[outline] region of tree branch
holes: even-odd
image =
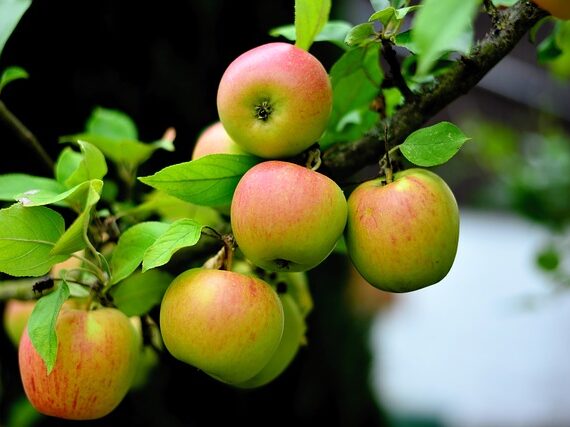
[[[401,66],[398,60],[397,55],[390,41],[382,38],[382,45],[383,55],[390,68],[390,80],[401,92],[407,102],[413,102],[415,99],[415,95],[409,88],[401,72]]]
[[[374,134],[352,143],[335,145],[324,152],[322,172],[337,179],[349,176],[366,166],[377,162],[384,153],[383,132],[384,126],[388,126],[388,148],[393,147],[403,142],[408,135],[419,128],[432,117],[460,96],[467,93],[502,59],[510,52],[532,26],[547,14],[528,0],[521,0],[512,7],[499,12],[499,19],[503,22],[500,29],[492,28],[481,41],[476,44],[469,55],[460,59],[433,83],[419,91],[411,102],[407,102],[391,117],[380,122],[377,126]]]
[[[13,131],[16,136],[24,143],[28,145],[38,156],[42,161],[44,165],[48,168],[50,173],[53,173],[54,169],[54,162],[44,149],[35,136],[6,106],[3,101],[0,100],[0,121]]]

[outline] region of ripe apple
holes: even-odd
[[[554,16],[561,19],[566,20],[570,19],[570,2],[567,0],[533,0],[539,7],[547,11]]]
[[[284,325],[283,334],[279,345],[272,357],[259,373],[252,378],[242,383],[235,385],[241,388],[256,388],[268,384],[284,372],[294,359],[301,345],[305,340],[306,324],[301,312],[297,304],[291,295],[285,293],[279,295],[283,307],[284,315]]]
[[[332,108],[332,91],[328,74],[318,59],[306,51],[287,43],[276,42],[262,45],[245,52],[232,62],[222,76],[217,93],[217,106],[220,119],[231,138],[246,151],[264,158],[279,158],[297,155],[315,143],[321,136],[326,127]]]
[[[137,365],[140,351],[140,340],[128,317],[117,309],[106,308],[90,311],[69,308],[61,311],[57,321],[58,350],[56,364],[49,375],[45,365],[33,346],[26,330],[22,337],[19,349],[19,365],[22,381],[26,395],[36,410],[46,415],[75,420],[86,420],[100,418],[111,412],[121,401],[131,385]]]
[[[11,342],[17,347],[18,347],[20,340],[35,305],[36,300],[25,300],[11,299],[6,302],[3,319],[4,328]]]
[[[176,358],[200,369],[209,375],[223,382],[231,384],[241,383],[253,377],[268,363],[280,342],[284,323],[283,307],[275,291],[265,282],[257,278],[229,271],[195,268],[182,273],[174,279],[164,295],[160,311],[160,325],[164,343],[168,351]]]
[[[205,128],[200,134],[195,144],[192,155],[192,160],[211,154],[215,154],[219,153],[224,154],[244,154],[245,152],[228,135],[220,121],[218,121]]]
[[[348,253],[355,267],[368,282],[380,289],[393,292],[404,292],[413,291],[437,283],[447,275],[453,263],[457,249],[459,233],[459,216],[458,207],[453,194],[445,182],[436,174],[428,170],[413,168],[395,174],[393,182],[385,184],[379,179],[371,180],[359,185],[348,198],[348,221],[345,235]]]
[[[239,182],[234,193],[231,208],[231,224],[236,241],[244,255],[256,265],[270,271],[305,271],[315,267],[330,254],[343,231],[347,220],[347,203],[342,191],[334,181],[324,175],[293,163],[281,161],[266,161],[255,166],[246,172]]]

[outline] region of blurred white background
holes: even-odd
[[[462,210],[460,241],[456,261],[449,275],[439,284],[413,293],[398,295],[390,308],[377,314],[372,329],[372,346],[375,354],[372,383],[375,391],[389,410],[398,417],[436,420],[446,426],[511,427],[570,426],[570,292],[556,292],[554,286],[535,265],[534,257],[547,238],[546,230],[515,216]]]

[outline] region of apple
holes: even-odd
[[[131,385],[138,362],[140,350],[140,340],[128,317],[115,308],[103,308],[91,311],[69,308],[61,310],[56,325],[58,344],[57,358],[53,370],[48,374],[46,366],[33,346],[26,330],[23,334],[19,349],[19,367],[24,390],[29,400],[36,410],[46,415],[73,420],[83,420],[96,419],[107,415],[120,403]]]
[[[265,365],[261,371],[252,378],[242,383],[236,384],[237,387],[244,388],[255,388],[260,387],[269,383],[282,374],[294,359],[301,345],[305,340],[306,324],[303,316],[295,300],[291,295],[285,293],[279,295],[283,307],[284,315],[284,325],[283,334],[279,345],[269,362]]]
[[[221,122],[217,121],[204,129],[200,134],[195,144],[192,154],[192,160],[194,160],[207,155],[220,153],[223,154],[243,154],[245,153],[229,136],[225,130]]]
[[[318,265],[330,254],[343,231],[347,220],[347,203],[343,192],[334,181],[324,175],[293,163],[281,161],[267,161],[256,165],[246,172],[239,182],[235,190],[231,206],[231,225],[236,241],[246,258],[256,265],[270,271],[283,271],[287,272],[306,271]]]
[[[289,273],[279,272],[277,278],[277,286],[279,286],[279,282],[283,281],[287,288],[287,294],[292,297],[298,307],[303,318],[306,318],[312,310],[314,305],[308,282],[307,274],[304,272],[297,272]]]
[[[164,295],[160,310],[160,326],[165,347],[176,358],[200,369],[209,375],[223,382],[231,384],[243,383],[256,375],[269,361],[279,345],[283,331],[284,319],[283,308],[275,291],[265,282],[257,278],[235,272],[200,268],[195,268],[182,273],[174,279]]]
[[[29,300],[9,299],[6,303],[4,311],[3,323],[6,333],[13,344],[18,347],[22,335],[26,327],[29,318],[35,306],[37,299]],[[65,302],[62,308],[79,308],[84,302],[82,299],[76,298],[71,298]]]
[[[349,263],[348,270],[348,274],[344,296],[348,307],[357,316],[363,318],[371,318],[375,315],[390,308],[396,301],[396,295],[391,292],[382,291],[372,286],[365,280],[351,263]]]
[[[309,286],[307,274],[304,272],[294,272],[290,273],[282,272],[276,273],[272,272],[269,276],[266,281],[279,290],[280,287],[284,287],[287,294],[292,296],[300,311],[303,318],[306,318],[312,310],[314,305]],[[242,259],[238,259],[234,258],[231,269],[232,271],[256,277],[260,277],[263,280],[267,274],[266,272],[260,276],[257,271],[254,271],[254,266],[250,263]]]
[[[134,327],[137,332],[138,339],[141,344],[140,349],[140,355],[135,375],[131,384],[130,391],[139,390],[146,386],[150,375],[159,363],[159,356],[152,345],[142,345],[143,341],[143,331],[141,318],[137,316],[133,316],[129,318]],[[162,340],[155,324],[153,322],[153,327],[150,331],[150,338],[155,345],[162,350]]]
[[[348,220],[345,236],[349,256],[358,271],[372,285],[382,290],[394,292],[410,292],[437,283],[445,277],[451,268],[456,254],[459,235],[459,211],[454,195],[445,182],[433,172],[417,168],[413,168],[395,173],[393,182],[386,184],[380,179],[371,180],[359,185],[348,198]]]
[[[5,304],[3,320],[4,328],[11,342],[17,347],[18,347],[20,340],[35,305],[36,300],[26,300],[10,299]]]
[[[262,45],[245,52],[232,62],[225,71],[220,81],[217,96],[217,105],[219,117],[224,127],[233,140],[245,150],[262,158],[279,158],[297,155],[315,143],[321,136],[326,127],[332,108],[332,88],[327,72],[317,58],[306,51],[288,43],[277,42]]]
[[[533,0],[536,5],[543,9],[547,11],[554,16],[561,19],[566,20],[570,19],[570,2],[567,0]]]

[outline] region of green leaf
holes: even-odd
[[[204,206],[200,206],[186,202],[162,192],[155,190],[145,196],[143,203],[118,211],[117,214],[121,216],[133,215],[138,219],[142,220],[153,214],[158,214],[161,219],[171,222],[184,218],[191,218],[202,224],[214,226],[221,222],[220,212],[213,208]]]
[[[55,176],[57,181],[63,185],[65,185],[65,183],[78,168],[83,158],[82,154],[73,150],[71,147],[65,147],[60,153],[56,162],[55,171]]]
[[[95,204],[99,200],[99,196],[102,190],[103,185],[103,181],[96,179],[83,182],[66,191],[61,191],[61,187],[58,192],[48,189],[37,189],[29,190],[16,196],[18,201],[23,205],[27,207],[36,206],[42,206],[52,204],[60,204],[64,201],[69,205],[80,211]]]
[[[32,191],[47,191],[56,194],[65,191],[65,187],[53,179],[17,173],[0,175],[0,200],[7,201],[15,201],[18,195],[25,192]]]
[[[316,36],[322,29],[328,20],[331,7],[331,0],[295,0],[295,20],[296,42],[296,46],[308,51]]]
[[[384,26],[384,36],[392,36],[398,32],[407,14],[420,8],[420,5],[400,8],[388,7],[385,9],[377,11],[369,17],[369,22],[378,21]]]
[[[88,243],[87,231],[91,220],[91,207],[95,205],[101,197],[101,192],[103,185],[103,181],[95,179],[80,185],[85,187],[81,196],[81,200],[83,204],[81,209],[81,213],[57,241],[50,253],[53,255],[73,253],[85,248]]]
[[[124,232],[120,237],[111,259],[111,269],[112,275],[110,283],[115,284],[126,278],[135,271],[142,261],[146,250],[169,228],[169,224],[158,222],[142,222],[131,227]]]
[[[60,214],[48,208],[42,207],[36,207],[26,208],[19,204],[14,204],[8,208],[0,210],[0,264],[0,272],[19,277],[26,276],[36,277],[46,274],[54,264],[61,262],[68,258],[70,254],[54,256],[49,253],[64,231],[64,221]]]
[[[197,222],[191,219],[181,219],[169,225],[171,226],[145,251],[143,259],[143,272],[156,267],[166,264],[175,252],[182,248],[195,245],[200,239],[203,226]]]
[[[162,139],[151,143],[143,143],[135,140],[125,139],[116,139],[89,133],[82,133],[77,135],[65,136],[60,139],[63,143],[64,141],[81,140],[86,141],[98,147],[104,154],[107,157],[117,164],[123,164],[132,169],[148,160],[155,151],[159,149],[163,149],[169,151],[174,151],[174,146],[171,140]]]
[[[174,151],[173,140],[167,137],[151,143],[145,143],[138,141],[138,132],[132,119],[122,112],[98,107],[92,113],[87,122],[85,132],[79,134],[60,137],[61,142],[80,140],[86,141],[94,145],[101,150],[106,157],[118,164],[125,165],[128,169],[133,169],[148,159],[157,149],[164,149],[168,151]]]
[[[81,158],[76,167],[65,180],[64,183],[69,189],[86,181],[94,179],[101,179],[107,174],[107,167],[105,159],[102,153],[97,147],[90,143],[85,141],[77,141],[81,151]],[[76,157],[72,160],[67,159],[66,170],[68,172],[69,164],[77,161],[78,157]],[[63,171],[59,173],[65,175]],[[56,170],[56,177],[57,175],[57,168]]]
[[[152,308],[160,303],[165,292],[172,281],[174,277],[166,272],[158,270],[152,270],[144,273],[137,272],[115,286],[110,291],[114,304],[128,316],[140,316],[149,312]]]
[[[348,51],[334,64],[330,72],[331,82],[333,90],[333,107],[326,131],[320,141],[321,147],[325,148],[337,142],[349,141],[360,136],[371,128],[378,117],[377,113],[370,109],[370,104],[378,94],[380,85],[383,77],[379,65],[379,54],[380,46],[376,42],[366,46],[355,48]]]
[[[0,2],[0,56],[7,41],[23,15],[31,4],[31,0],[4,0]]]
[[[327,22],[321,31],[317,35],[314,40],[314,42],[330,42],[346,50],[348,48],[345,42],[346,36],[353,26],[353,25],[345,21],[336,20]],[[296,38],[295,25],[285,25],[270,30],[269,34],[274,37],[278,37],[281,36],[294,42]]]
[[[379,10],[371,15],[368,20],[369,22],[378,21],[379,21],[385,28],[395,15],[395,13],[396,9],[392,7],[387,7],[387,8]]]
[[[438,59],[445,54],[454,51],[466,54],[472,45],[473,35],[472,24],[480,4],[480,0],[465,0],[461,2],[454,0],[426,0],[422,3],[422,7],[416,15],[412,25],[412,40],[418,51],[418,63],[417,74],[421,76],[427,74]],[[458,39],[462,40],[458,45]]]
[[[345,42],[348,46],[363,46],[374,41],[376,34],[374,27],[372,23],[362,23],[352,28],[346,37]]]
[[[71,297],[80,298],[84,298],[89,297],[90,293],[89,289],[82,285],[80,285],[76,283],[70,283],[72,282],[68,283],[67,284],[69,288],[70,294]]]
[[[394,41],[395,45],[406,48],[409,51],[413,53],[417,52],[417,48],[414,44],[411,34],[412,34],[410,30],[409,30],[397,34],[394,38]]]
[[[555,24],[550,34],[546,37],[543,40],[537,47],[537,53],[538,61],[543,64],[546,63],[551,62],[558,58],[564,54],[570,54],[570,21],[555,20]]]
[[[11,82],[20,79],[25,79],[29,77],[28,73],[24,69],[20,67],[13,66],[5,69],[0,78],[0,93],[4,87]]]
[[[250,155],[212,154],[192,161],[169,166],[151,176],[142,177],[138,179],[147,185],[188,202],[206,206],[218,206],[230,204],[236,186],[244,173],[261,160]]]
[[[58,317],[62,306],[69,297],[70,292],[66,282],[62,281],[60,286],[54,291],[38,300],[30,316],[27,327],[29,337],[33,346],[38,353],[45,364],[47,369],[47,373],[50,374],[56,362],[58,346],[58,338],[56,332],[56,326]]]
[[[442,122],[432,126],[417,130],[408,136],[402,145],[400,145],[400,150],[405,157],[411,162],[419,166],[428,167],[439,165],[445,163],[454,156],[469,138],[464,135],[461,130],[451,123],[447,122]]]
[[[394,87],[395,88],[388,88],[383,90],[383,92],[385,103],[385,112],[387,117],[392,117],[398,107],[404,103],[405,99],[399,89]]]
[[[97,107],[93,111],[86,125],[86,133],[106,137],[113,139],[125,139],[138,140],[138,131],[134,122],[129,116],[122,112],[117,110],[107,109],[101,107]]]
[[[492,0],[495,6],[506,6],[508,7],[512,6],[520,0]]]

